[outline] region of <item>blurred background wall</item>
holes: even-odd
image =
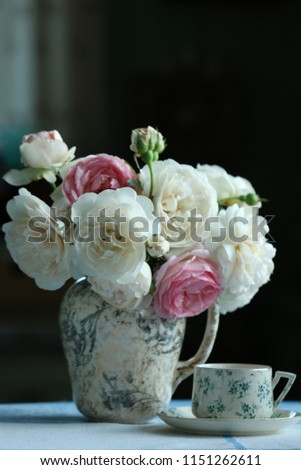
[[[19,164],[19,145],[23,134],[44,129],[57,129],[70,147],[76,144],[78,157],[94,153],[106,152],[131,160],[129,148],[131,128],[149,125],[158,127],[169,143],[164,155],[188,164],[205,163],[221,165],[230,173],[248,178],[259,194],[267,198],[261,214],[275,216],[270,225],[277,251],[275,272],[270,283],[264,286],[248,306],[222,317],[217,340],[210,359],[215,362],[245,362],[268,363],[275,369],[296,371],[298,379],[289,395],[289,399],[301,399],[300,293],[300,218],[299,214],[300,164],[301,4],[296,1],[136,0],[0,0],[0,174]],[[60,301],[67,286],[56,292],[42,291],[14,265],[7,251],[1,233],[0,248],[1,261],[0,368],[0,402],[63,400],[71,398],[69,379],[60,343],[57,320]],[[194,353],[203,334],[206,318],[204,314],[188,321],[183,358]],[[18,191],[1,180],[1,225],[8,220],[4,205]],[[192,383],[188,380],[177,390],[177,396],[189,396]],[[49,191],[41,184],[32,191]]]

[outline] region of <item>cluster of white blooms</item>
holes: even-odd
[[[75,148],[69,150],[57,131],[41,132],[25,136],[20,147],[21,161],[26,168],[19,170],[10,170],[3,178],[11,184],[20,185],[42,178],[53,184],[59,176],[62,182],[52,195],[54,202],[51,207],[24,188],[6,205],[11,221],[3,225],[7,246],[14,260],[25,273],[34,279],[39,287],[51,290],[60,288],[71,277],[86,277],[94,290],[108,302],[118,307],[138,308],[154,287],[155,274],[151,268],[166,262],[168,270],[177,273],[177,256],[181,263],[181,277],[179,285],[187,290],[187,276],[195,277],[194,253],[207,253],[202,264],[198,259],[197,274],[201,286],[202,280],[201,268],[205,273],[208,286],[211,270],[215,277],[215,285],[221,312],[231,312],[249,303],[260,287],[269,281],[274,265],[275,248],[267,239],[268,227],[266,222],[258,213],[262,204],[250,182],[239,176],[232,176],[219,166],[198,164],[196,168],[170,159],[158,161],[159,155],[165,148],[165,141],[160,133],[149,127],[133,131],[131,148],[135,151],[135,158],[140,158],[146,163],[137,174],[123,159],[105,154],[99,154],[73,161]]]
[[[194,210],[194,216],[202,216],[198,233],[210,254],[210,258],[217,263],[222,284],[222,292],[219,298],[220,312],[224,313],[233,311],[249,303],[262,285],[268,282],[274,268],[273,258],[276,251],[273,245],[268,242],[263,232],[268,233],[267,222],[263,229],[262,218],[256,213],[261,204],[258,200],[252,208],[238,198],[249,194],[256,195],[254,188],[249,181],[241,177],[228,174],[223,168],[215,165],[197,165],[197,170],[188,165],[181,165],[172,160],[154,162],[154,171],[156,175],[153,194],[153,198],[155,215],[162,218],[162,234],[168,239],[171,249],[169,257],[173,252],[177,254],[197,246],[191,232],[191,225],[188,220]],[[150,183],[149,169],[145,167],[141,170],[143,186],[147,195]],[[230,206],[226,209],[218,210],[218,201],[227,201]],[[168,223],[173,217],[175,221],[172,226],[173,232],[168,229]],[[174,240],[175,228],[179,228],[177,234],[185,235]],[[206,222],[211,216],[210,230],[206,230]],[[255,226],[261,226],[261,232],[256,233]],[[233,228],[236,232],[232,237]],[[237,236],[240,230],[242,236]]]

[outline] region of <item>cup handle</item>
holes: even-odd
[[[212,350],[216,337],[219,324],[219,316],[220,316],[218,303],[216,300],[208,309],[206,326],[204,336],[198,350],[195,355],[190,359],[186,361],[179,361],[176,369],[173,381],[173,393],[181,382],[192,374],[194,370],[194,366],[198,364],[205,363],[209,356]]]
[[[286,378],[287,380],[285,387],[274,402],[274,409],[276,409],[278,405],[282,402],[285,397],[293,384],[296,378],[296,374],[288,372],[280,371],[276,371],[275,375],[272,381],[272,383],[273,391],[276,386],[281,378]]]

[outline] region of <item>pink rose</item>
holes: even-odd
[[[196,316],[207,309],[217,298],[221,292],[221,283],[216,265],[208,259],[208,251],[202,248],[198,248],[190,252],[182,254],[178,257],[173,256],[161,266],[155,276],[156,284],[156,289],[154,299],[154,306],[156,314],[160,317],[167,318],[176,318]]]
[[[91,155],[82,159],[69,170],[64,179],[63,184],[63,193],[72,205],[77,200],[80,195],[89,192],[99,193],[107,189],[115,189],[131,185],[127,183],[127,180],[132,179],[136,180],[137,176],[133,169],[123,160],[118,157],[105,154],[99,154],[95,155]]]

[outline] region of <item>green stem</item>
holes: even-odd
[[[153,195],[154,178],[154,174],[152,162],[149,162],[148,165],[150,172],[150,191],[149,198],[151,199]]]
[[[50,183],[51,186],[54,191],[57,187],[55,183]]]
[[[140,172],[140,167],[137,157],[136,153],[134,156],[134,160],[137,167]]]
[[[231,205],[237,202],[244,202],[247,204],[251,206],[255,205],[258,202],[267,202],[268,200],[264,198],[262,198],[257,194],[249,193],[251,194],[230,197],[218,200],[218,205],[222,206],[226,205],[227,206]]]

